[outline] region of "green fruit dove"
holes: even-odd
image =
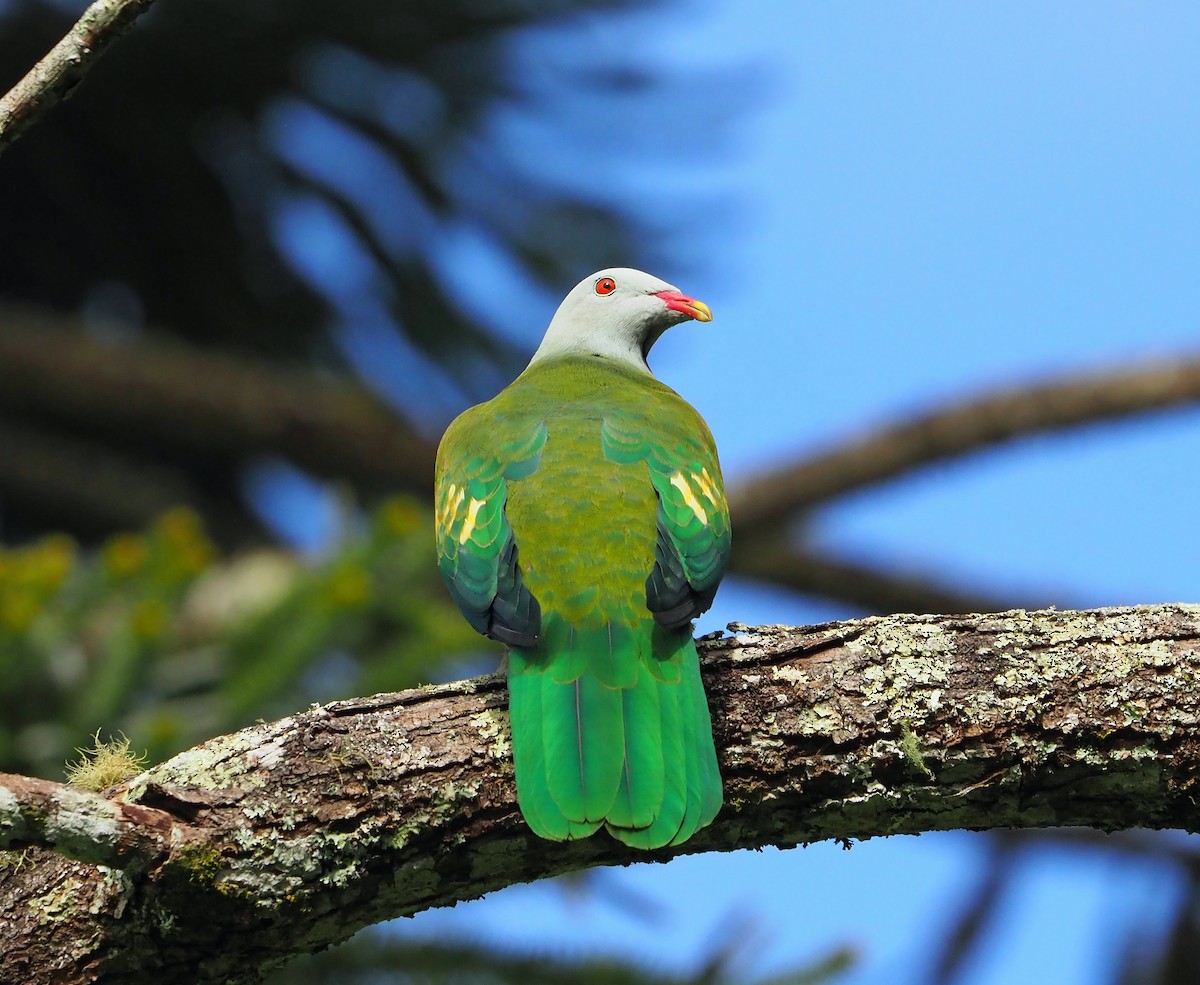
[[[713,820],[722,803],[722,789],[691,621],[710,607],[730,554],[730,524],[717,453],[709,429],[696,410],[649,372],[646,355],[666,329],[685,320],[711,321],[711,309],[645,272],[615,267],[587,277],[565,297],[527,369],[494,399],[468,409],[449,426],[438,449],[436,472],[436,533],[440,572],[460,609],[475,630],[507,645],[512,741],[520,809],[536,835],[558,841],[587,837],[602,826],[626,845],[647,850],[682,843]]]

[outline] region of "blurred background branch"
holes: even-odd
[[[911,473],[923,467],[1033,435],[1200,404],[1200,357],[1185,352],[1172,357],[1132,367],[1123,366],[1084,373],[1074,372],[1060,378],[979,395],[889,423],[863,435],[834,445],[827,452],[806,456],[782,468],[772,470],[736,487],[729,501],[742,535],[775,530],[798,515],[836,498]]]
[[[264,536],[244,505],[204,498],[197,476],[205,470],[235,471],[258,456],[278,455],[317,476],[356,483],[375,497],[391,489],[426,495],[433,471],[434,444],[351,377],[261,358],[208,350],[155,334],[108,341],[85,331],[79,319],[32,309],[0,311],[0,415],[31,432],[29,441],[11,444],[14,454],[0,468],[14,473],[9,481],[0,476],[7,508],[16,513],[51,508],[43,522],[50,526],[70,515],[73,533],[89,537],[147,523],[169,506],[184,504],[197,509],[226,546],[244,545]],[[41,441],[58,446],[54,468],[34,469]],[[79,481],[84,474],[113,480],[104,488]]]
[[[740,534],[731,567],[733,573],[787,588],[801,594],[836,600],[858,610],[869,612],[956,613],[1003,611],[1010,608],[1037,608],[1056,603],[1052,600],[990,594],[984,591],[972,592],[946,578],[915,571],[889,570],[880,565],[834,556],[827,551],[793,546],[785,535],[744,537]]]

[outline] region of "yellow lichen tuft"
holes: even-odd
[[[934,779],[934,774],[925,762],[919,741],[915,733],[907,723],[901,723],[901,740],[898,746],[901,752],[912,767],[929,779]]]
[[[93,735],[93,747],[75,749],[81,758],[77,761],[66,764],[66,777],[69,785],[92,791],[99,792],[142,772],[148,755],[132,753],[130,740],[123,735],[119,739],[113,738],[103,742],[99,738],[100,730]]]

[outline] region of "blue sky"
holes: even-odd
[[[686,16],[639,15],[591,25],[594,43],[650,58],[668,74],[735,81],[721,90],[727,137],[707,145],[702,133],[674,139],[671,121],[636,118],[629,125],[664,129],[667,150],[693,164],[681,189],[667,166],[596,176],[635,201],[679,201],[682,248],[661,273],[713,306],[714,323],[669,333],[651,358],[655,371],[702,410],[719,441],[729,484],[894,417],[990,387],[1197,349],[1200,305],[1200,6],[1192,4],[759,3],[693,5]],[[1200,599],[1196,467],[1200,414],[1192,411],[1016,444],[852,497],[817,518],[811,535],[829,547],[973,584],[1090,605]],[[949,834],[875,840],[844,851],[834,846],[694,858],[603,873],[597,892],[579,894],[551,884],[522,887],[399,924],[405,933],[456,933],[521,947],[629,953],[663,969],[695,966],[739,919],[754,929],[746,969],[778,969],[850,943],[862,958],[849,983],[917,981],[941,928],[974,886],[985,847],[977,836]],[[1113,912],[1156,924],[1179,889],[1165,872],[1046,851],[1022,864],[991,939],[969,969],[968,980],[985,985],[1037,980],[1082,985],[1105,981],[1114,946]],[[699,629],[720,628],[726,621],[805,622],[846,614],[832,606],[729,583]],[[650,925],[606,900],[605,883],[655,898],[668,915]],[[529,121],[499,117],[494,125],[518,135]]]
[[[1088,4],[1008,5],[899,4],[867,6],[776,4],[770,31],[761,22],[743,35],[748,49],[769,44],[767,62],[784,68],[753,132],[754,149],[736,186],[759,221],[748,236],[725,241],[717,265],[739,270],[727,301],[715,284],[713,334],[736,332],[735,347],[725,338],[673,344],[659,371],[685,381],[718,354],[724,385],[696,396],[721,442],[731,482],[762,464],[834,441],[885,419],[986,387],[1196,348],[1200,276],[1200,8]],[[1160,523],[1165,515],[1186,527],[1197,416],[1183,413],[1172,419],[1030,442],[859,496],[821,519],[819,540],[1001,585],[1066,592],[1084,604],[1198,597],[1200,582],[1190,556],[1195,539]],[[793,384],[763,386],[764,366]]]

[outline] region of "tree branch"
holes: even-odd
[[[726,786],[726,806],[715,823],[679,850],[639,855],[603,835],[566,845],[531,836],[515,807],[503,680],[491,677],[325,706],[207,742],[152,769],[113,793],[111,818],[92,798],[62,801],[55,786],[9,780],[0,802],[0,841],[16,853],[0,871],[0,979],[66,982],[147,980],[152,975],[179,982],[253,981],[291,956],[341,940],[368,923],[479,895],[509,884],[590,866],[695,852],[944,829],[1084,825],[1107,830],[1136,827],[1198,828],[1194,800],[1200,768],[1200,606],[1169,605],[1076,612],[1011,612],[986,616],[893,616],[804,628],[735,626],[736,636],[704,640],[705,674]],[[64,839],[42,813],[86,814],[122,830],[143,824],[130,808],[148,811],[143,838],[125,839],[138,863],[119,868],[69,859],[48,849],[119,862],[111,834],[95,838],[97,850]]]
[[[154,0],[95,0],[66,35],[0,100],[0,153],[51,108],[68,97],[110,43],[130,28],[136,18],[153,4]]]
[[[1005,390],[945,406],[839,444],[823,454],[811,455],[788,467],[761,476],[731,492],[730,505],[740,536],[776,531],[794,513],[809,510],[840,495],[896,477],[932,463],[1033,434],[1200,402],[1200,356],[1183,357],[1086,375],[1074,375],[1043,383]]]
[[[50,781],[0,773],[0,844],[40,845],[80,861],[117,868],[143,869],[164,859],[187,841],[187,826],[168,813],[132,803],[106,799],[99,795]]]

